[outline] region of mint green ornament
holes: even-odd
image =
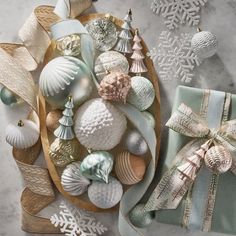
[[[10,106],[20,102],[21,100],[20,98],[8,89],[5,87],[4,86],[1,90],[0,95],[1,100],[5,105]]]
[[[103,151],[97,151],[88,155],[82,162],[80,166],[80,170],[83,175],[84,176],[92,180],[102,181],[108,183],[108,181],[109,175],[112,170],[113,164],[113,157],[110,153]]]
[[[135,206],[131,212],[130,211],[129,218],[130,220],[133,225],[139,228],[144,228],[151,224],[153,220],[155,217],[155,212],[153,211],[151,212],[143,211],[145,205],[144,204],[140,204],[136,206]]]

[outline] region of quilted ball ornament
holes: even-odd
[[[127,132],[125,139],[125,144],[128,151],[135,155],[143,155],[147,153],[148,151],[148,146],[145,140],[142,136],[138,131],[134,129]]]
[[[87,189],[90,183],[90,180],[83,176],[80,170],[80,162],[75,162],[73,163],[68,165],[63,172],[61,178],[61,182],[63,189],[71,195],[73,196],[77,196],[82,194],[87,191]]]
[[[9,124],[6,128],[6,141],[12,146],[19,149],[24,149],[29,148],[36,144],[39,138],[39,128],[33,121],[29,120],[20,120],[17,125],[13,124]]]
[[[214,55],[217,51],[218,43],[217,39],[215,35],[208,31],[201,31],[195,34],[194,35],[191,41],[191,45],[192,49],[196,55],[200,58],[208,58]]]
[[[109,150],[113,148],[120,143],[122,136],[126,130],[127,122],[125,116],[116,108],[110,103],[100,98],[95,98],[84,103],[77,111],[75,117],[75,123],[74,130],[77,138],[82,145],[89,149],[96,150]]]
[[[125,103],[126,102],[126,98],[131,87],[131,78],[130,76],[123,73],[115,72],[113,72],[104,77],[104,78],[101,82],[98,91],[99,94],[103,99],[108,100],[120,102],[121,101]]]
[[[4,104],[8,106],[11,106],[15,104],[23,102],[21,101],[23,100],[8,89],[5,87],[4,86],[1,90],[0,94],[0,98],[3,103]]]
[[[147,109],[151,106],[154,101],[155,97],[155,91],[153,85],[147,78],[140,76],[135,76],[131,78],[131,88],[128,95],[127,100],[127,102],[131,104],[141,111],[143,111]]]
[[[154,211],[150,212],[143,211],[144,207],[144,204],[140,204],[136,206],[135,206],[131,212],[130,211],[129,218],[130,220],[133,225],[139,228],[144,228],[150,225],[155,217],[155,213]]]
[[[47,129],[51,132],[54,132],[59,126],[59,120],[62,116],[62,111],[57,109],[58,110],[53,110],[49,112],[46,118],[46,125]]]
[[[221,145],[217,145],[210,148],[207,152],[204,158],[205,164],[209,169],[215,172],[221,173],[225,173],[226,172],[231,168],[232,164],[232,158],[230,153],[225,147]]]
[[[121,152],[116,158],[115,170],[117,177],[120,181],[122,183],[126,185],[131,185],[135,184],[139,182],[143,179],[145,173],[146,167],[145,161],[142,158],[132,155],[128,152]]]
[[[106,76],[106,73],[107,71],[112,72],[118,72],[126,74],[130,73],[129,72],[129,64],[125,56],[118,52],[114,51],[108,51],[103,53],[98,56],[95,62],[95,68],[94,70],[97,78],[99,82]]]
[[[103,181],[107,183],[108,183],[108,179],[109,175],[112,170],[113,166],[113,157],[110,153],[103,151],[97,151],[90,154],[83,160],[81,165],[80,168],[82,174],[88,178],[94,180]]]
[[[123,193],[123,191],[121,183],[113,177],[109,177],[109,184],[97,181],[93,181],[91,185],[89,186],[88,191],[88,196],[91,202],[96,206],[100,208],[105,209],[111,208],[117,204],[118,204],[122,197]]]

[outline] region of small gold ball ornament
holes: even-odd
[[[53,132],[59,127],[59,123],[58,123],[60,118],[62,117],[62,111],[58,109],[57,110],[53,110],[49,112],[46,118],[46,125],[47,129],[51,132]]]

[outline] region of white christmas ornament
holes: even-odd
[[[160,78],[166,81],[171,81],[169,80],[177,79],[187,83],[191,81],[194,76],[193,70],[195,66],[200,66],[201,60],[193,51],[191,46],[192,34],[183,33],[179,36],[177,36],[172,33],[167,31],[163,31],[160,36],[158,40],[158,45],[154,48],[148,54],[153,61],[157,63],[158,70]]]
[[[126,74],[130,73],[129,72],[129,64],[125,56],[118,52],[114,51],[108,51],[99,55],[95,62],[95,68],[94,70],[97,78],[99,82],[107,75],[107,71],[112,72],[118,72]]]
[[[88,195],[91,202],[98,207],[104,209],[112,208],[114,206],[121,200],[123,193],[123,191],[121,183],[113,177],[109,177],[109,184],[97,181],[93,181],[91,185],[89,186],[88,191]]]
[[[60,212],[57,216],[57,214],[52,215],[50,219],[51,223],[56,227],[59,227],[61,232],[65,234],[67,236],[94,236],[101,235],[107,231],[108,229],[101,223],[85,211],[74,207],[66,203],[62,202],[60,205]]]
[[[155,97],[155,91],[153,85],[147,78],[140,76],[135,76],[131,78],[131,88],[128,95],[127,100],[127,102],[133,105],[141,111],[143,111],[147,109],[151,106],[154,101]]]
[[[195,54],[201,58],[208,58],[212,56],[217,52],[218,42],[216,36],[210,32],[206,31],[201,31],[193,35],[193,37],[191,43],[192,48]]]
[[[88,185],[90,184],[90,180],[83,176],[80,170],[80,167],[81,163],[79,162],[74,162],[66,167],[66,168],[63,172],[61,178],[61,182],[63,189],[71,195],[73,196],[77,196],[82,194],[87,191]]]
[[[183,24],[188,23],[189,26],[195,26],[199,24],[200,18],[199,12],[202,6],[203,7],[207,2],[207,0],[153,0],[152,5],[151,3],[151,8],[155,13],[159,15],[161,14],[165,18],[165,23],[169,30],[172,30],[178,28],[179,24]]]
[[[39,128],[33,121],[27,120],[20,120],[17,125],[13,124],[9,124],[6,129],[6,141],[12,146],[19,149],[25,149],[31,147],[35,144],[36,144],[39,138]]]
[[[75,123],[74,130],[77,138],[82,145],[89,149],[98,150],[109,150],[115,147],[120,141],[126,129],[127,123],[125,116],[110,103],[100,98],[95,98],[84,103],[77,111],[75,117]]]

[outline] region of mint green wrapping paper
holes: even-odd
[[[220,175],[217,190],[216,199],[212,222],[211,231],[232,234],[236,234],[236,176],[229,171],[225,173]],[[165,171],[171,167],[172,162],[176,155],[181,149],[185,145],[192,139],[188,138],[176,132],[169,129],[169,134],[166,149],[166,151],[162,159],[163,164],[159,170],[158,180],[162,177]],[[185,103],[187,106],[191,107],[193,111],[199,114],[204,94],[204,90],[182,86],[179,86],[176,91],[173,108],[172,111],[176,111],[176,110],[181,103]],[[182,225],[185,206],[186,196],[180,204],[176,210],[162,210],[156,211],[156,219],[158,222],[177,225]],[[232,95],[231,107],[230,108],[229,120],[236,119],[236,95]]]

